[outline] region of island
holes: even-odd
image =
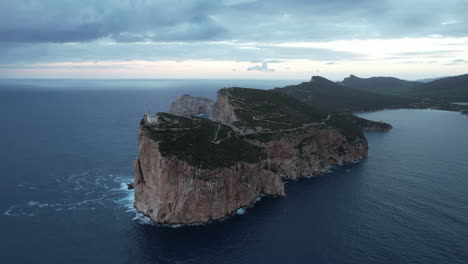
[[[171,106],[171,113],[145,114],[141,120],[138,131],[139,153],[134,163],[134,176],[135,208],[159,224],[182,224],[203,223],[223,218],[252,203],[259,195],[285,196],[284,180],[316,175],[327,171],[330,166],[341,165],[358,161],[367,156],[368,144],[362,130],[387,131],[392,127],[382,122],[375,122],[356,117],[348,113],[328,111],[318,108],[275,90],[264,90],[232,87],[219,90],[215,102],[185,95]]]

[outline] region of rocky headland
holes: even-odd
[[[210,115],[213,111],[214,102],[207,98],[201,97],[197,97],[185,94],[178,99],[172,102],[169,107],[169,113],[174,115],[181,116],[187,116],[198,115],[202,114]]]
[[[222,218],[249,204],[262,194],[277,196],[285,196],[283,179],[295,179],[305,176],[311,176],[327,171],[329,166],[341,165],[363,159],[368,153],[368,144],[362,132],[363,129],[387,131],[392,127],[383,123],[369,121],[346,114],[332,114],[316,109],[289,96],[274,91],[240,88],[225,88],[218,91],[217,99],[213,106],[210,119],[187,115],[193,108],[191,104],[185,109],[182,103],[177,107],[179,116],[160,112],[150,120],[145,116],[142,120],[138,131],[139,155],[134,164],[135,207],[156,222],[172,224],[185,224],[209,221]]]

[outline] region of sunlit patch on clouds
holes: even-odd
[[[455,20],[449,20],[451,21],[446,21],[439,23],[442,25],[450,25],[455,24],[458,22]]]

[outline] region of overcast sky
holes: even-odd
[[[308,79],[312,75],[320,75],[337,81],[350,74],[364,77],[377,76],[394,76],[407,79],[415,79],[468,73],[468,14],[465,0],[267,0],[91,0],[1,0],[0,8],[0,78],[211,78]]]

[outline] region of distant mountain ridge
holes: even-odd
[[[385,95],[371,92],[360,89],[351,88],[346,86],[341,83],[336,83],[320,76],[313,76],[310,82],[306,82],[296,85],[292,85],[280,88],[274,88],[275,91],[286,94],[315,107],[331,112],[346,112],[365,111],[386,108],[393,108],[404,107],[415,100],[412,99],[389,95]]]
[[[409,95],[416,97],[425,97],[440,100],[447,101],[451,101],[468,102],[468,74],[444,78],[429,82],[418,86],[411,90]]]
[[[425,79],[426,82],[408,81],[392,77],[383,77],[361,78],[351,75],[339,83],[352,88],[360,90],[369,91],[381,94],[395,95],[404,97],[417,98],[429,98],[440,101],[468,101],[468,74],[456,76],[441,78]]]
[[[413,88],[418,86],[422,84],[421,82],[413,81],[408,81],[392,77],[378,77],[364,78],[360,78],[354,75],[349,75],[351,76],[346,78],[340,83],[348,87],[361,90],[384,94],[399,95],[403,95]]]

